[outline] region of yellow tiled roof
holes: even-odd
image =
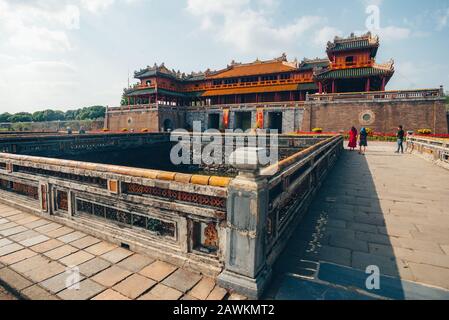
[[[227,69],[218,72],[207,77],[209,79],[227,78],[236,77],[248,76],[286,72],[297,70],[297,68],[286,62],[282,61],[272,61],[268,62],[255,62],[250,64],[240,65],[235,65],[231,66]]]

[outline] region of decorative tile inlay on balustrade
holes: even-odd
[[[37,200],[39,199],[38,188],[39,187],[27,185],[25,184],[7,180],[1,179],[0,180],[0,188],[4,190],[9,191],[28,197],[32,199]]]
[[[68,193],[65,191],[56,190],[56,199],[57,209],[59,210],[68,211]]]
[[[218,197],[198,194],[191,193],[180,191],[173,190],[147,186],[137,184],[127,183],[123,183],[123,193],[138,195],[149,195],[166,199],[198,204],[204,206],[206,206],[221,209],[226,209],[226,199]]]
[[[65,180],[67,180],[94,185],[101,188],[107,188],[107,180],[97,177],[93,177],[73,174],[37,168],[22,166],[14,166],[14,171],[18,172],[36,175],[49,176]]]
[[[176,227],[175,223],[163,221],[159,219],[154,218],[134,213],[127,212],[110,207],[86,201],[81,199],[76,199],[76,214],[85,214],[97,217],[122,224],[147,230],[159,236],[163,236],[175,238],[176,232]]]

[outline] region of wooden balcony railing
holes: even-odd
[[[335,70],[342,69],[355,68],[372,67],[375,65],[375,61],[376,60],[372,59],[368,61],[359,62],[355,62],[337,63],[331,63],[330,65],[330,69]]]
[[[283,85],[296,84],[309,83],[313,83],[314,81],[312,76],[307,76],[294,79],[283,79],[262,81],[250,82],[243,82],[228,84],[219,84],[215,85],[211,84],[202,84],[197,86],[191,85],[181,87],[177,86],[170,86],[162,84],[158,84],[156,88],[175,91],[184,92],[194,92],[211,90],[230,89],[246,88],[253,87]],[[130,89],[125,90],[126,93],[132,91],[140,89],[155,89],[157,85],[153,84],[148,85],[144,84],[139,84]]]
[[[251,82],[242,82],[230,84],[219,84],[215,85],[207,84],[201,85],[197,87],[189,87],[184,90],[186,92],[203,91],[210,90],[227,89],[232,88],[236,89],[237,88],[243,88],[263,86],[272,85],[281,85],[294,84],[309,83],[313,82],[313,77],[302,77],[294,79],[282,79],[261,81]]]

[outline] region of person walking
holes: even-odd
[[[405,133],[402,125],[399,125],[397,133],[397,143],[398,147],[396,152],[394,153],[399,153],[400,151],[402,155],[404,152],[403,142],[404,142]]]
[[[368,146],[367,140],[368,134],[368,133],[365,127],[361,128],[359,138],[359,145],[360,147],[359,154],[364,155],[365,155],[367,146]]]
[[[357,137],[358,133],[357,129],[353,126],[350,131],[349,134],[349,142],[348,146],[351,151],[354,151],[357,146]]]

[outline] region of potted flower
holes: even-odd
[[[432,134],[432,130],[430,129],[419,129],[418,132],[419,134],[424,135],[428,135]]]

